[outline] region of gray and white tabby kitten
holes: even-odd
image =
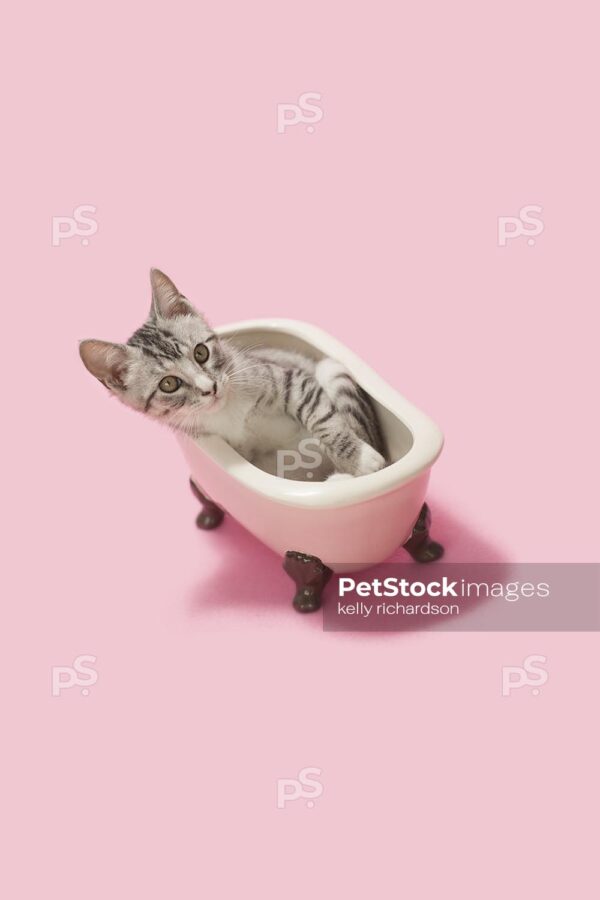
[[[286,477],[319,479],[373,473],[386,464],[382,435],[370,400],[342,365],[329,358],[316,362],[298,353],[263,346],[241,348],[214,333],[202,315],[181,295],[171,280],[156,268],[151,271],[152,303],[149,318],[124,345],[86,339],[80,345],[80,355],[87,369],[125,404],[193,437],[210,434],[220,436],[245,458],[266,471],[276,474],[278,451],[297,450],[301,439],[312,438],[322,457],[320,466],[286,471]]]

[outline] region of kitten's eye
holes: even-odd
[[[199,343],[194,349],[194,357],[196,361],[200,364],[205,363],[209,357],[210,352],[208,347],[203,343]]]
[[[178,390],[182,386],[182,381],[178,378],[174,376],[166,376],[160,381],[159,386],[160,390],[166,393],[172,393]]]

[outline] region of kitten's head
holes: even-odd
[[[224,405],[229,388],[229,374],[233,360],[230,349],[211,329],[204,318],[179,292],[171,280],[155,268],[151,271],[152,303],[149,318],[124,345],[86,339],[80,345],[80,354],[85,367],[125,404],[156,418],[176,428],[191,430],[199,415],[209,415]]]

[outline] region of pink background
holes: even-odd
[[[591,858],[598,746],[596,729],[597,636],[573,634],[323,634],[320,614],[300,618],[290,607],[291,587],[276,558],[230,520],[218,533],[198,533],[184,464],[172,435],[111,401],[78,361],[77,340],[87,337],[124,340],[142,320],[149,304],[148,268],[159,265],[219,324],[245,317],[280,315],[306,319],[337,335],[443,427],[448,444],[433,473],[429,501],[449,560],[586,561],[597,560],[597,339],[598,229],[597,24],[590,2],[307,3],[23,3],[13,8],[3,50],[5,203],[3,213],[4,537],[3,726],[4,895],[12,899],[132,897],[387,897],[436,898],[455,891],[465,898],[597,896]],[[276,780],[310,766],[322,769],[323,794],[311,809],[301,800],[276,808]],[[546,655],[549,678],[538,697],[526,688],[501,697],[501,666],[520,665],[528,654]],[[308,91],[321,92],[324,117],[311,135],[301,124],[277,134],[276,107]],[[51,670],[85,653],[97,656],[98,681],[86,696],[76,687],[51,696]],[[531,247],[523,236],[498,247],[498,219],[532,203],[543,207],[544,230]],[[51,246],[51,219],[94,204],[99,229],[86,247],[77,236]]]

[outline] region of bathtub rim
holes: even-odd
[[[220,336],[226,337],[245,331],[269,331],[283,333],[304,341],[326,356],[331,357],[346,366],[356,380],[372,397],[399,419],[410,431],[413,444],[402,458],[377,472],[350,480],[312,483],[283,479],[258,469],[218,436],[204,436],[194,439],[177,432],[177,438],[185,453],[203,452],[221,469],[251,490],[284,505],[308,508],[336,508],[364,502],[398,489],[430,468],[441,453],[444,441],[442,432],[435,422],[401,395],[356,354],[338,340],[317,326],[297,320],[284,318],[259,318],[230,323],[213,329]],[[197,485],[210,495],[210,478],[206,484]]]

